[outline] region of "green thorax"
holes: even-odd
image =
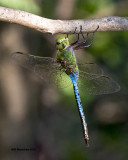
[[[68,75],[73,73],[77,71],[78,73],[78,68],[76,58],[74,52],[72,48],[69,44],[68,38],[59,38],[59,40],[58,38],[56,42],[57,54],[57,62],[61,64],[62,68],[64,68],[66,73],[67,75],[68,73]]]

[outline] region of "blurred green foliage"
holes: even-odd
[[[17,9],[33,13],[38,15],[41,14],[41,9],[38,3],[34,0],[21,0],[23,1],[17,0],[0,0],[0,5],[6,7],[10,8]]]

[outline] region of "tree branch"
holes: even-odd
[[[80,31],[80,26],[82,26],[82,31],[85,32],[93,32],[97,27],[99,24],[99,28],[98,31],[128,31],[128,17],[119,17],[113,16],[97,18],[89,19],[71,20],[54,20],[41,17],[30,13],[18,10],[2,7],[0,7],[0,20],[2,21],[19,24],[39,31],[45,33],[49,33],[53,34],[60,33],[74,33],[75,27],[77,27],[76,33]]]

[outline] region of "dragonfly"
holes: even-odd
[[[75,98],[79,114],[82,126],[83,134],[86,145],[89,146],[89,138],[87,124],[82,104],[79,92],[79,85],[80,85],[89,93],[97,95],[103,94],[107,94],[116,92],[120,90],[120,87],[117,82],[116,82],[111,78],[109,76],[105,75],[103,71],[99,66],[94,63],[78,63],[74,51],[77,50],[85,48],[91,46],[93,41],[95,32],[96,32],[99,27],[99,25],[96,30],[93,33],[93,35],[90,43],[86,45],[88,37],[88,32],[85,38],[82,32],[82,29],[80,29],[80,32],[76,34],[76,41],[72,43],[69,43],[68,35],[65,37],[57,38],[56,43],[56,47],[57,51],[56,54],[56,58],[45,57],[41,57],[28,54],[20,52],[17,52],[13,53],[13,58],[16,62],[16,63],[21,65],[33,71],[44,80],[51,79],[58,87],[60,86],[65,88],[72,84],[73,86]],[[83,39],[81,41],[79,38],[80,33],[81,34]],[[75,30],[76,32],[76,27]]]

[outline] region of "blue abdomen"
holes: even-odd
[[[78,84],[78,74],[80,73],[77,72],[75,72],[69,75],[70,79],[71,78],[73,85],[75,97],[78,109],[78,111],[79,113],[82,126],[84,137],[86,144],[89,145],[88,142],[89,141],[88,132],[87,125],[83,109],[79,93]]]

